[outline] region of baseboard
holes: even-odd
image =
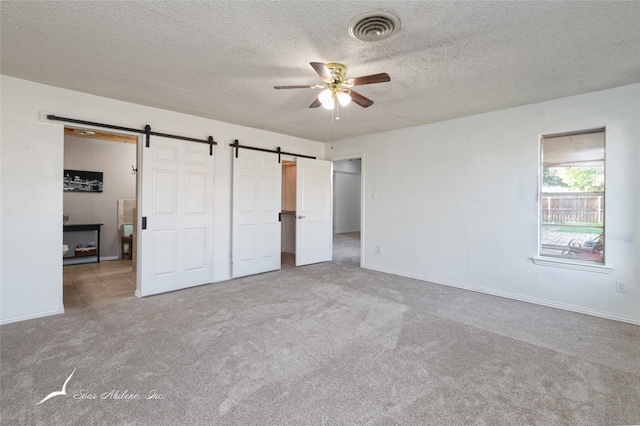
[[[82,264],[91,263],[96,263],[97,257],[95,256],[89,256],[85,257],[71,257],[63,258],[63,266],[70,265]],[[100,262],[107,261],[115,260],[119,260],[119,256],[106,256],[104,257],[100,256]]]
[[[65,312],[64,307],[61,308],[61,309],[33,314],[17,317],[7,319],[3,320],[0,320],[0,325],[23,321],[38,318],[54,315],[61,314]]]
[[[530,297],[520,295],[491,289],[433,278],[424,276],[371,265],[364,265],[363,263],[362,268],[399,276],[462,289],[530,303],[564,310],[593,316],[637,325],[640,325],[640,320],[638,319],[615,315],[609,313],[568,304]]]

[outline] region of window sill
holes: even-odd
[[[607,274],[612,272],[613,268],[602,264],[583,262],[560,258],[545,257],[536,256],[532,258],[534,264],[538,265],[570,269]]]

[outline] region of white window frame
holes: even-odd
[[[588,260],[573,259],[545,254],[542,254],[542,243],[543,217],[542,210],[544,193],[543,192],[544,161],[543,154],[543,143],[545,138],[550,139],[550,138],[575,135],[580,135],[603,132],[605,139],[605,183],[604,198],[605,196],[603,230],[605,240],[606,238],[606,222],[607,218],[606,187],[606,127],[561,133],[539,134],[539,146],[538,187],[538,219],[537,223],[538,231],[537,255],[532,258],[533,262],[537,265],[587,271],[601,273],[609,273],[614,269],[607,263],[606,248],[606,243],[602,262],[596,262]]]

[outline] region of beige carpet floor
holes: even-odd
[[[12,425],[345,425],[357,424],[388,425],[607,425],[640,423],[640,327],[371,271],[358,268],[358,234],[336,235],[335,261],[297,268],[288,264],[279,271],[141,299],[130,299],[72,311],[61,315],[4,325],[0,328],[1,382],[1,424]],[[36,405],[50,393],[61,390],[66,380],[66,395],[58,395]]]

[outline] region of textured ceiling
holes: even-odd
[[[308,109],[319,89],[273,90],[274,85],[321,84],[321,80],[308,63],[312,61],[345,63],[350,78],[387,71],[392,82],[358,87],[358,92],[376,102],[367,109],[352,104],[341,110],[335,126],[335,140],[412,126],[640,82],[640,1],[609,1],[497,2],[363,1],[204,1],[200,2],[98,1],[1,1],[1,74],[51,85],[319,141],[331,140],[331,112],[322,108]],[[401,31],[385,40],[371,44],[349,38],[346,27],[354,16],[374,10],[388,10],[401,18]]]

